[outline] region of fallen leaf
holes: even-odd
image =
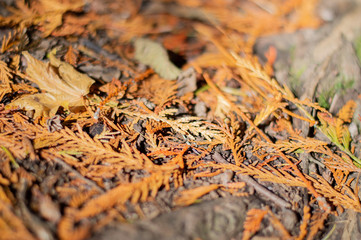
[[[83,106],[82,97],[88,94],[90,86],[95,82],[91,78],[86,75],[79,72],[69,64],[60,60],[55,57],[55,49],[48,54],[49,63],[45,63],[34,58],[26,50],[21,54],[26,58],[28,66],[26,73],[30,80],[38,85],[41,90],[46,92],[45,93],[23,96],[8,105],[7,108],[14,107],[18,107],[23,108],[28,111],[34,110],[34,116],[35,118],[42,115],[49,116],[54,116],[60,106],[64,107],[66,109],[73,107]]]
[[[148,65],[162,78],[166,79],[173,80],[177,78],[182,71],[174,65],[169,59],[166,49],[160,44],[151,40],[142,38],[135,39],[135,59],[139,61],[139,62],[143,64]]]

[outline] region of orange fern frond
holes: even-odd
[[[254,123],[256,126],[263,122],[266,119],[273,113],[277,110],[277,109],[286,107],[289,104],[280,102],[281,99],[277,98],[273,99],[270,99],[266,105],[257,115],[254,120]]]
[[[282,239],[292,239],[291,235],[289,233],[285,227],[282,223],[275,215],[271,210],[268,210],[267,212],[270,219],[270,221],[275,228],[281,233],[282,237]]]
[[[171,81],[160,78],[158,75],[155,75],[150,78],[141,82],[139,90],[138,89],[137,94],[139,97],[143,97],[155,104],[156,106],[155,112],[158,112],[165,107],[163,106],[167,104],[174,100],[175,100],[177,92],[178,87],[176,81]]]
[[[10,92],[11,90],[10,85],[12,76],[12,72],[10,68],[8,67],[6,63],[0,60],[0,82],[5,85],[5,89],[6,87]]]
[[[307,240],[311,240],[315,238],[314,237],[320,230],[324,228],[324,222],[327,218],[329,214],[327,213],[322,212],[318,211],[319,212],[314,213],[311,219],[310,226],[310,230],[308,235]]]
[[[219,188],[221,186],[217,184],[213,184],[208,186],[203,186],[192,189],[182,191],[178,197],[176,199],[175,197],[174,203],[179,206],[185,206],[190,205],[196,202],[198,198],[210,192]]]
[[[174,116],[178,110],[174,108],[165,109],[157,113],[152,111],[142,102],[137,101],[136,104],[131,106],[126,109],[118,108],[115,112],[126,114],[133,117],[138,117],[144,119],[151,119],[157,121],[161,121],[167,123],[170,127],[184,136],[193,140],[196,138],[193,136],[200,136],[204,137],[207,141],[214,142],[223,142],[224,134],[220,131],[219,127],[214,124],[197,117],[189,116],[183,117],[173,120],[168,118],[168,116]]]
[[[349,100],[339,111],[337,115],[339,119],[346,123],[350,123],[352,120],[354,113],[356,109],[357,104],[356,103],[354,100]]]
[[[91,190],[84,192],[80,192],[72,196],[70,201],[69,202],[69,206],[72,207],[79,207],[92,197],[94,195],[98,193],[99,193],[99,191],[95,189],[91,189]]]
[[[78,52],[77,50],[72,47],[72,45],[69,45],[68,49],[65,55],[64,56],[64,60],[70,64],[74,66],[75,66],[77,62]]]
[[[75,219],[79,220],[85,218],[91,217],[101,213],[117,205],[123,206],[126,201],[130,200],[134,204],[140,201],[145,202],[150,194],[152,198],[157,195],[158,191],[161,186],[165,186],[167,189],[167,186],[172,177],[174,178],[174,172],[178,168],[175,166],[171,167],[163,167],[163,169],[155,170],[153,172],[149,177],[144,177],[138,182],[134,183],[122,184],[86,202],[82,208],[75,214]]]
[[[85,239],[90,235],[91,231],[90,225],[86,223],[79,226],[75,226],[74,211],[75,210],[71,208],[67,208],[64,216],[61,218],[57,227],[59,238],[62,240],[72,239],[77,240],[81,240]]]
[[[14,49],[18,50],[18,46],[20,45],[25,46],[28,42],[29,40],[25,33],[26,33],[26,29],[20,28],[18,28],[14,30],[16,31],[9,32],[7,36],[5,35],[3,36],[2,43],[0,51],[0,53],[3,53],[10,50]]]
[[[357,194],[358,193],[353,192],[349,187],[345,186],[343,186],[344,190],[342,191],[338,191],[331,186],[325,179],[319,176],[317,180],[310,177],[309,178],[313,183],[316,189],[327,199],[335,205],[337,206],[341,206],[347,209],[353,209],[358,212],[361,207],[360,199],[359,198]]]
[[[311,216],[310,211],[310,207],[308,206],[304,206],[303,211],[303,217],[302,222],[300,226],[300,232],[296,240],[302,240],[306,237],[308,232],[307,229]]]
[[[251,238],[253,234],[254,234],[260,229],[262,220],[268,212],[267,210],[257,209],[252,209],[248,210],[246,219],[245,220],[243,228],[244,227],[242,240],[247,240]]]
[[[35,240],[36,238],[28,231],[23,222],[15,213],[13,213],[10,207],[2,201],[0,201],[0,224],[1,238],[10,240],[21,239]]]
[[[298,150],[309,152],[323,152],[326,146],[327,146],[327,142],[326,142],[312,138],[304,138],[298,135],[295,135],[286,140],[278,141],[275,143],[269,143],[258,141],[256,142],[260,146],[269,147],[273,149],[275,152],[280,151],[288,153],[290,153],[294,152]]]

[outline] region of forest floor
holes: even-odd
[[[148,0],[89,1],[83,0],[3,0],[0,4],[0,239],[48,240],[57,239],[205,239],[361,239],[360,202],[361,142],[361,21],[361,1],[355,0],[243,0]]]

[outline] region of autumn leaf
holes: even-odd
[[[68,49],[64,57],[64,60],[70,64],[74,66],[76,64],[77,60],[78,51],[72,47],[72,46],[71,44],[68,48]]]
[[[151,40],[142,38],[136,39],[134,44],[135,46],[135,59],[143,64],[148,65],[153,68],[156,73],[163,78],[173,80],[177,78],[182,71],[174,65],[169,59],[166,49],[160,44]]]
[[[86,75],[79,72],[69,64],[60,60],[55,57],[55,51],[53,50],[47,55],[50,61],[49,63],[45,63],[34,58],[26,51],[22,53],[26,60],[27,60],[28,66],[26,73],[30,80],[38,85],[41,90],[46,92],[37,94],[24,96],[16,100],[7,106],[9,107],[19,107],[29,111],[34,109],[34,118],[42,115],[49,116],[54,116],[60,105],[66,109],[73,107],[78,107],[83,105],[82,101],[82,97],[88,94],[90,86],[95,82],[91,78]]]

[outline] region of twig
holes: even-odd
[[[285,208],[291,208],[291,204],[278,196],[261,185],[251,177],[247,175],[243,175],[239,174],[237,175],[240,179],[240,180],[246,183],[251,186],[260,194],[264,196],[268,199],[272,201],[277,205],[280,207]],[[213,156],[212,156],[214,160],[220,163],[226,164],[230,164],[217,152],[215,152]]]
[[[87,183],[89,185],[97,189],[100,193],[103,193],[106,192],[95,183],[91,180],[87,178],[82,175],[77,171],[70,166],[65,162],[59,158],[54,158],[55,162],[62,166],[64,169],[72,173],[77,177],[81,179]]]
[[[14,157],[8,149],[4,146],[0,146],[0,147],[5,153],[10,160],[10,161],[16,169],[19,168],[19,164],[16,161]]]
[[[264,196],[268,199],[273,202],[280,207],[285,208],[291,208],[291,204],[275,194],[263,186],[261,185],[251,177],[247,175],[243,175],[239,174],[237,175],[240,179],[240,180],[246,183],[251,186],[260,194]]]
[[[26,179],[22,178],[19,183],[19,188],[17,194],[17,203],[19,207],[21,216],[24,221],[25,225],[34,233],[37,238],[37,239],[44,240],[53,240],[54,238],[51,233],[51,231],[49,227],[35,215],[31,213],[31,212],[28,208],[25,201],[26,199],[26,192],[28,188],[28,183]]]

